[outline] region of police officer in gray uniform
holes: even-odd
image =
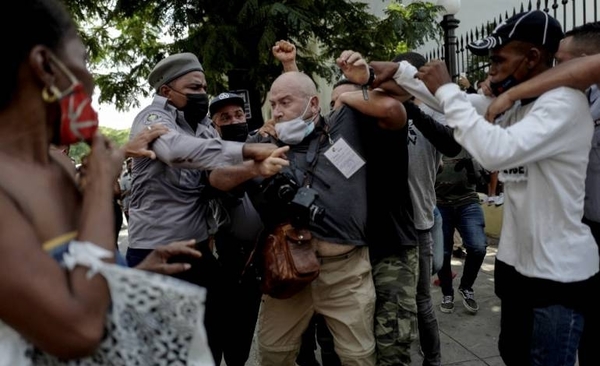
[[[263,160],[277,147],[273,145],[239,143],[222,140],[207,117],[208,107],[208,98],[206,94],[206,79],[202,66],[193,53],[180,53],[168,57],[159,62],[149,75],[149,82],[157,93],[152,102],[137,115],[131,129],[131,138],[143,129],[151,129],[154,124],[164,124],[170,131],[155,141],[152,147],[158,159],[140,158],[133,159],[133,176],[130,211],[128,259],[132,265],[140,261],[151,249],[174,240],[193,239],[203,242],[209,239],[206,218],[207,207],[201,203],[200,197],[204,187],[203,181],[204,170],[226,165],[240,164],[245,159]]]
[[[218,343],[227,366],[244,366],[249,356],[260,306],[261,294],[255,271],[249,268],[245,271],[246,264],[263,226],[259,215],[242,186],[237,188],[220,194],[221,207],[227,212],[227,221],[219,227],[215,237],[215,245],[222,271],[219,280],[222,291],[221,304],[219,308],[220,339]],[[222,139],[229,141],[246,141],[248,134],[248,126],[244,109],[244,99],[237,94],[225,92],[212,99],[209,106],[210,116]],[[215,359],[216,364],[220,365],[220,353]],[[218,352],[218,349],[213,349],[213,353]]]
[[[207,288],[208,296],[206,307],[206,326],[210,344],[213,327],[210,323],[212,289],[210,280],[218,266],[209,247],[209,233],[208,229],[209,207],[203,196],[207,189],[206,170],[228,165],[241,164],[245,159],[264,160],[276,149],[276,145],[250,144],[222,140],[207,117],[208,107],[208,98],[206,94],[206,79],[202,66],[193,53],[180,53],[165,58],[156,65],[149,76],[149,83],[157,93],[152,102],[137,115],[132,126],[130,138],[144,129],[152,129],[152,125],[161,124],[169,127],[169,132],[155,141],[151,147],[158,157],[154,160],[147,158],[135,158],[133,162],[129,230],[129,245],[126,258],[130,266],[135,266],[156,247],[177,240],[195,239],[199,248],[203,253],[203,258],[192,263],[191,269],[176,276]]]

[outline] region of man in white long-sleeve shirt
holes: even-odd
[[[493,120],[495,116],[510,108],[518,100],[536,97],[559,86],[570,86],[585,91],[589,101],[592,116],[594,120],[594,131],[586,178],[586,191],[583,221],[590,227],[597,244],[600,246],[600,86],[600,78],[592,76],[592,70],[600,71],[599,66],[573,64],[572,60],[590,55],[600,56],[600,21],[586,24],[574,28],[566,33],[555,56],[557,63],[562,65],[569,64],[571,71],[559,73],[560,67],[556,68],[511,89],[489,107],[486,119]],[[596,334],[600,324],[600,317],[595,303],[590,302],[588,311],[585,317],[585,324],[579,348],[578,359],[580,366],[592,366],[600,365],[600,355],[597,350]],[[578,85],[577,80],[581,78],[587,81],[585,85]]]
[[[553,89],[535,99],[519,101],[492,125],[483,118],[486,103],[479,99],[474,103],[452,82],[443,62],[433,61],[416,74],[425,84],[436,100],[421,98],[444,110],[447,124],[455,129],[455,137],[487,170],[500,170],[500,178],[505,184],[505,202],[503,224],[495,270],[496,293],[502,301],[501,330],[499,345],[501,355],[506,365],[574,365],[583,323],[582,309],[586,292],[598,271],[599,263],[596,245],[588,227],[582,223],[585,179],[593,127],[587,99],[580,91],[564,87]],[[560,23],[542,11],[531,11],[518,14],[503,23],[487,38],[469,45],[471,51],[482,56],[489,53],[491,62],[490,73],[493,89],[498,94],[551,68],[553,58],[563,34]],[[396,73],[395,80],[399,81],[398,68],[372,64],[381,81]]]

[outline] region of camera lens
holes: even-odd
[[[295,191],[293,187],[288,184],[286,184],[279,187],[277,194],[278,192],[278,197],[285,202],[289,202],[293,199],[295,195]]]

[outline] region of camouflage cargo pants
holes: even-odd
[[[373,264],[373,276],[376,293],[375,323],[374,327],[376,342],[377,366],[393,366],[410,365],[411,361],[410,351],[411,343],[416,339],[417,329],[417,316],[416,293],[418,274],[418,247],[405,247],[400,254],[382,258]]]

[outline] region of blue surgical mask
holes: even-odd
[[[307,121],[302,118],[308,110],[312,98],[310,98],[303,112],[297,117],[291,120],[279,122],[275,124],[275,129],[279,140],[286,144],[295,145],[299,143],[314,130],[315,126],[312,118]]]

